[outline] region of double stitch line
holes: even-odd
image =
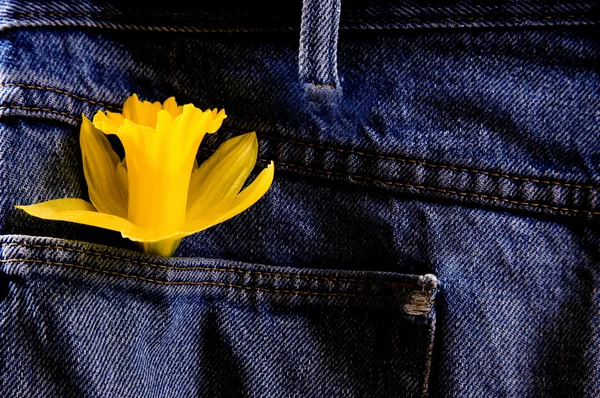
[[[459,16],[445,17],[411,17],[404,19],[398,19],[398,23],[405,22],[438,23],[441,22],[468,22],[507,21],[511,22],[520,21],[539,21],[560,20],[585,19],[586,15],[544,15],[540,16],[524,15],[521,16],[517,15],[512,15],[510,16],[475,16],[463,17]],[[350,16],[347,21],[350,23],[359,23],[366,22],[362,19]]]
[[[81,118],[72,115],[72,114],[47,108],[37,107],[31,107],[11,105],[0,105],[0,110],[11,109],[21,110],[36,111],[47,112],[58,115],[66,117],[75,121],[81,121]]]
[[[521,206],[529,206],[545,208],[552,210],[567,212],[579,213],[595,215],[600,215],[600,211],[595,211],[556,206],[549,205],[541,203],[525,201],[519,201],[492,195],[482,194],[435,187],[390,181],[381,180],[367,176],[352,174],[348,174],[332,171],[328,171],[296,164],[279,161],[275,161],[275,163],[290,167],[326,175],[334,175],[339,177],[356,179],[360,180],[364,180],[379,184],[390,185],[421,190],[428,190],[447,194],[472,197],[490,200],[495,200]],[[271,160],[259,157],[259,160],[266,162]],[[204,148],[199,149],[209,151],[215,151],[213,150]]]
[[[45,86],[34,85],[18,83],[0,83],[0,87],[17,87],[25,89],[45,91],[52,92],[68,96],[91,104],[105,107],[114,110],[121,109],[119,107],[106,103],[90,99],[67,91]],[[47,108],[43,108],[44,110],[48,110]]]
[[[456,171],[474,173],[510,179],[520,181],[562,186],[567,188],[586,189],[592,189],[600,191],[600,187],[589,185],[581,185],[556,181],[547,180],[523,177],[502,173],[498,173],[475,169],[457,167],[449,165],[429,163],[422,160],[412,159],[374,154],[348,149],[337,148],[299,141],[262,134],[260,134],[261,138],[291,143],[293,144],[338,152],[366,157],[405,163],[412,163],[431,168],[440,169],[446,169]],[[224,130],[230,130],[237,131],[237,130],[225,127]]]
[[[150,278],[137,275],[118,272],[70,263],[46,261],[41,260],[9,258],[0,260],[0,263],[27,263],[44,264],[60,266],[79,269],[116,276],[128,278],[165,285],[181,285],[204,286],[211,286],[235,288],[242,290],[249,290],[269,293],[290,294],[310,296],[337,297],[363,298],[380,299],[390,299],[391,295],[370,295],[349,293],[316,292],[310,291],[279,289],[270,289],[253,286],[248,286],[210,281],[167,281]]]
[[[401,287],[409,289],[421,289],[420,286],[413,285],[406,283],[391,281],[367,279],[331,277],[324,277],[320,276],[291,274],[242,270],[233,268],[205,267],[184,267],[170,266],[131,259],[121,256],[114,255],[93,251],[81,249],[77,249],[56,245],[40,245],[24,243],[2,243],[0,247],[18,247],[48,249],[55,249],[91,255],[147,266],[168,270],[183,271],[213,271],[225,273],[236,273],[250,275],[254,275],[295,279],[305,279],[322,281],[345,282],[364,284],[374,283]]]

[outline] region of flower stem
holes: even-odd
[[[169,257],[173,256],[173,255],[181,240],[182,239],[164,239],[164,240],[153,242],[140,242],[141,247],[143,248],[144,252],[148,253],[153,254]]]

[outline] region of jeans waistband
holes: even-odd
[[[300,30],[300,13],[302,0],[287,1],[274,7],[271,2],[261,0],[250,3],[238,0],[227,0],[211,4],[203,3],[200,8],[195,2],[178,0],[169,2],[168,6],[147,4],[140,8],[134,2],[112,1],[55,1],[35,2],[24,0],[10,0],[0,5],[0,30],[21,27],[64,26],[180,32],[251,32],[262,31],[279,32]],[[444,28],[573,25],[593,24],[598,22],[597,2],[567,1],[556,2],[490,1],[480,4],[469,1],[441,2],[423,2],[392,0],[372,2],[343,0],[340,30],[351,30]],[[328,2],[332,7],[337,2]]]

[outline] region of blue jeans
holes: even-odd
[[[241,5],[231,0],[205,5],[181,1],[141,9],[118,2],[60,1],[39,3],[11,0],[0,3],[0,392],[7,397],[138,397],[245,396],[270,397],[557,396],[600,396],[600,118],[600,83],[597,3],[431,2],[425,5],[390,1],[371,3],[307,0],[276,9],[262,2]],[[173,259],[143,255],[117,233],[80,225],[34,219],[13,206],[66,197],[87,198],[77,137],[82,114],[91,117],[99,109],[117,111],[131,92],[154,102],[174,95],[180,103],[192,103],[201,108],[225,108],[228,116],[222,129],[203,143],[197,158],[202,162],[225,139],[253,130],[259,136],[259,169],[274,159],[276,178],[269,193],[242,216],[183,240]]]

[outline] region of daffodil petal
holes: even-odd
[[[128,191],[127,186],[127,173],[119,170],[124,168],[121,164],[119,157],[113,150],[107,138],[101,131],[97,130],[84,115],[80,132],[80,140],[83,162],[84,173],[88,188],[89,197],[95,208],[100,212],[127,218]]]
[[[183,106],[178,106],[178,105],[174,97],[169,97],[163,104],[163,109],[169,112],[173,118],[175,118],[181,114],[183,110]]]
[[[217,111],[216,107],[212,111],[212,117],[213,119],[211,129],[209,129],[208,133],[214,133],[221,127],[223,120],[227,117],[224,109],[221,109],[221,111]]]
[[[156,130],[158,134],[162,134],[169,135],[171,127],[173,123],[174,117],[170,112],[166,110],[161,110],[157,115],[157,119]]]
[[[199,216],[210,205],[218,203],[227,198],[233,197],[238,194],[255,165],[258,151],[258,145],[255,132],[228,139],[205,161],[192,173],[188,194],[187,219],[193,219]]]
[[[188,219],[183,230],[184,236],[198,232],[225,221],[235,216],[248,208],[258,201],[267,191],[270,187],[272,183],[274,175],[274,165],[272,161],[267,167],[261,171],[254,181],[232,200],[226,200],[209,208],[200,215],[193,219]]]
[[[121,115],[109,112],[105,113],[99,111],[93,118],[93,123],[96,128],[100,130],[105,134],[112,134],[117,135],[120,127],[123,123],[125,119]],[[121,118],[117,117],[121,116]]]
[[[123,115],[120,113],[108,112],[107,110],[106,114],[107,118],[117,127],[118,127],[123,123],[125,119]]]
[[[141,126],[154,128],[156,125],[156,119],[157,115],[163,108],[161,102],[156,102],[152,103],[148,101],[140,101],[137,95],[133,94],[124,102],[122,114],[125,119],[128,119]]]
[[[14,206],[33,216],[48,220],[72,222],[116,231],[121,233],[124,238],[128,238],[133,241],[146,242],[155,242],[167,239],[177,240],[187,235],[185,232],[179,231],[164,233],[164,231],[148,230],[137,226],[125,219],[117,216],[98,212],[92,204],[84,200],[76,198],[62,198],[25,206]]]
[[[44,219],[73,222],[122,232],[123,235],[135,233],[138,228],[126,219],[113,215],[98,212],[92,204],[81,199],[73,198],[63,198],[26,206],[15,206],[25,211],[29,214]]]
[[[121,197],[124,201],[126,209],[128,206],[128,192],[129,188],[128,179],[128,175],[126,161],[124,158],[119,164],[117,168],[116,175],[117,183],[119,191]]]
[[[206,133],[212,128],[212,124],[214,120],[211,111],[206,111],[204,112],[190,104],[183,105],[183,112],[173,120],[173,138],[177,138],[181,139],[194,137],[194,141],[200,142]]]

